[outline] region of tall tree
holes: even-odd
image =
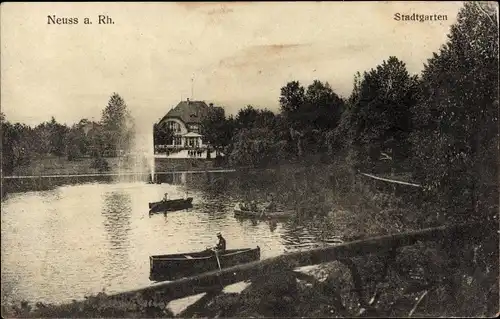
[[[161,145],[172,144],[173,136],[174,138],[174,133],[165,123],[159,124],[160,123],[155,123],[153,127],[153,135],[154,145]]]
[[[331,147],[335,150],[348,150],[352,152],[353,148],[353,143],[356,131],[354,128],[356,125],[356,116],[359,109],[356,105],[359,101],[361,86],[363,81],[363,77],[360,72],[355,72],[353,84],[353,89],[344,106],[337,126],[334,131],[333,136],[331,134]]]
[[[204,119],[201,124],[201,131],[204,137],[205,142],[207,142],[214,148],[218,151],[225,151],[231,142],[234,130],[234,123],[233,119],[226,119],[225,112],[222,107],[211,107],[207,115]]]
[[[281,141],[274,133],[271,129],[263,127],[253,127],[255,128],[241,129],[234,137],[234,144],[229,155],[231,164],[247,166],[260,167],[277,164],[285,158],[285,141]]]
[[[1,154],[0,154],[2,161],[2,168],[3,174],[11,174],[14,168],[13,145],[14,144],[12,130],[12,125],[6,119],[4,114],[0,112],[0,116],[2,133]]]
[[[12,173],[17,166],[28,164],[30,161],[32,156],[31,145],[31,139],[32,131],[30,127],[24,124],[17,123],[13,124],[10,123],[4,118],[2,122],[2,169],[5,175]]]
[[[255,127],[260,112],[251,105],[247,105],[244,109],[240,109],[235,118],[235,123],[236,127],[238,130],[242,129],[246,129],[250,128]]]
[[[305,98],[306,102],[301,110],[303,122],[301,126],[305,128],[305,132],[309,145],[316,146],[309,151],[325,153],[330,147],[330,143],[332,142],[333,130],[338,126],[342,112],[344,108],[344,100],[336,94],[331,87],[328,82],[322,83],[321,81],[315,80],[307,89]]]
[[[258,112],[257,117],[254,124],[255,127],[267,128],[273,130],[275,129],[276,123],[276,115],[271,111],[267,109],[259,109]]]
[[[115,150],[119,149],[124,150],[128,150],[132,144],[132,140],[134,135],[134,123],[124,100],[119,94],[113,93],[109,100],[107,105],[102,112],[101,122],[106,133],[106,140],[109,150]]]
[[[65,144],[66,146],[66,153],[69,160],[73,160],[87,154],[89,149],[89,142],[86,136],[80,121],[80,123],[73,125],[69,130],[66,136]]]
[[[33,130],[33,140],[34,144],[33,151],[34,152],[42,156],[48,155],[51,151],[51,133],[49,128],[49,124],[47,121],[36,126]]]
[[[457,22],[451,27],[447,43],[429,60],[422,73],[422,99],[413,111],[417,130],[412,135],[415,177],[440,201],[445,210],[455,212],[451,218],[468,218],[472,216],[479,217],[493,206],[499,197],[491,194],[492,185],[497,185],[498,159],[497,139],[498,134],[498,17],[496,9],[477,2],[465,4],[458,14]]]
[[[356,92],[351,95],[350,121],[354,132],[354,145],[358,150],[360,156],[359,161],[371,165],[377,161],[380,156],[381,152],[390,152],[395,163],[407,159],[409,146],[408,138],[411,131],[411,109],[418,99],[418,86],[417,77],[409,74],[404,63],[395,57],[391,57],[371,71],[365,72],[359,87],[355,87]]]
[[[283,117],[287,123],[291,139],[295,141],[296,154],[301,158],[303,151],[314,152],[320,152],[325,150],[330,139],[331,132],[338,124],[343,107],[344,102],[332,89],[328,83],[322,83],[321,81],[315,80],[306,90],[296,81],[290,82],[281,88],[280,104]]]
[[[305,91],[304,87],[300,85],[299,81],[293,81],[288,83],[283,87],[281,89],[281,95],[279,99],[281,111],[285,116],[292,114],[297,111],[300,106],[304,103],[305,99]]]
[[[321,81],[315,80],[312,84],[308,86],[305,98],[309,105],[313,108],[307,111],[312,114],[309,119],[313,121],[315,127],[322,131],[327,131],[336,127],[343,109],[343,101],[332,89],[328,82],[322,83]]]
[[[51,117],[51,121],[47,125],[48,130],[50,138],[50,152],[57,156],[61,156],[65,154],[66,148],[66,136],[68,132],[68,127],[57,122],[54,117]]]
[[[105,134],[103,127],[98,124],[91,129],[87,132],[87,138],[89,145],[89,154],[93,157],[102,157],[106,149]]]

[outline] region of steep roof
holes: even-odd
[[[208,114],[209,106],[203,101],[192,101],[188,100],[186,101],[182,101],[174,108],[169,111],[160,121],[161,122],[165,121],[168,118],[177,118],[181,120],[186,124],[191,123],[195,123],[200,124],[204,118]]]

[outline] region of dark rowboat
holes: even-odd
[[[150,256],[150,275],[149,279],[152,281],[159,281],[174,280],[220,269],[219,264],[214,252],[210,250],[191,253],[183,253],[168,255],[158,255]],[[258,260],[260,259],[260,246],[256,248],[231,249],[218,253],[219,260],[221,268],[225,268]]]
[[[192,197],[188,197],[187,199],[179,199],[149,203],[150,213],[164,212],[171,211],[183,210],[184,209],[191,208],[193,199]]]
[[[234,209],[234,217],[238,218],[261,219],[287,219],[291,218],[295,215],[294,211],[278,211],[264,212],[252,211],[248,210]]]

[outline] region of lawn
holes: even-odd
[[[97,169],[91,168],[91,164],[94,159],[92,158],[82,158],[70,161],[65,157],[44,157],[46,158],[32,159],[30,164],[16,167],[12,175],[17,176],[27,176],[50,175],[86,174],[97,174],[99,173]],[[109,164],[110,168],[110,172],[116,171],[118,168],[119,158],[106,158],[106,160]]]

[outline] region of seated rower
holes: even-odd
[[[248,204],[246,202],[242,202],[241,204],[240,202],[240,209],[243,210],[248,210]]]
[[[221,252],[226,250],[226,241],[223,237],[219,231],[217,234],[217,236],[219,241],[215,247],[215,249],[217,252]]]
[[[270,211],[275,211],[276,209],[276,205],[273,198],[271,196],[271,198],[270,202],[266,205],[265,210]]]
[[[255,201],[256,200],[252,200],[250,204],[250,210],[255,211],[259,210],[258,209],[257,205]]]
[[[164,202],[168,201],[168,193],[165,193],[164,196],[163,201],[166,201]]]

